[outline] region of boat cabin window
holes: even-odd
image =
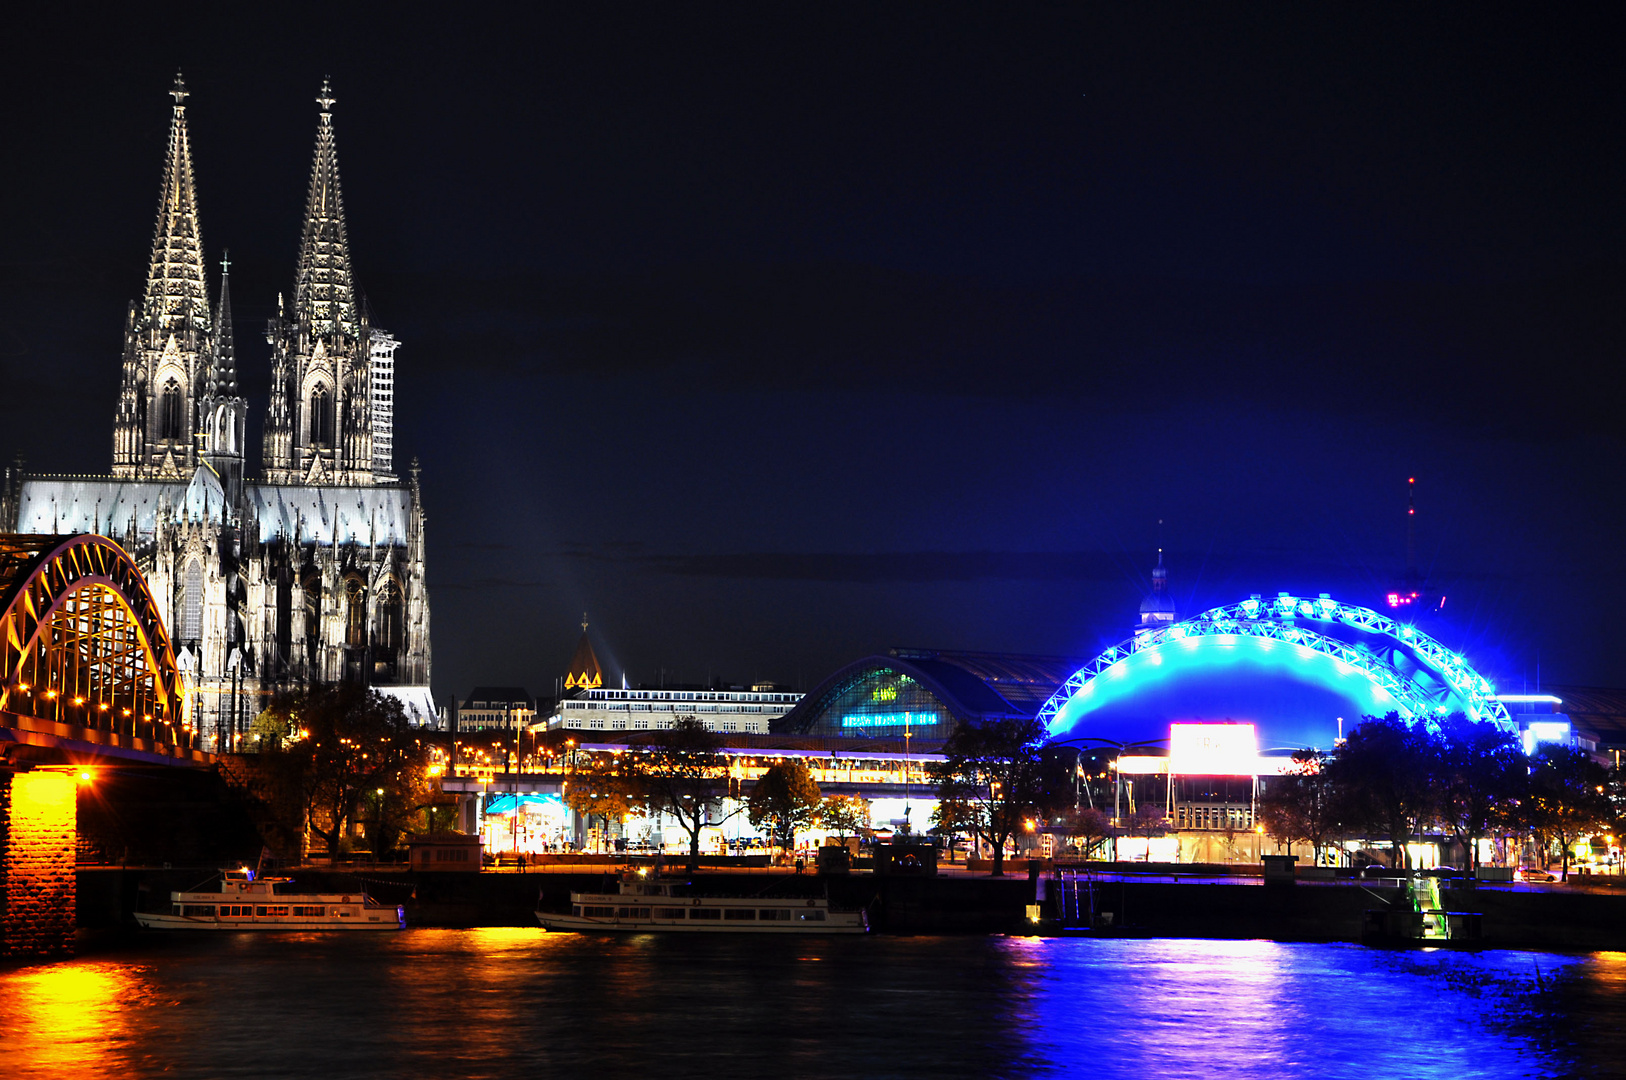
[[[690,919],[721,919],[722,915],[722,909],[716,908],[694,907],[690,909]]]
[[[772,921],[791,921],[791,910],[781,908],[779,909],[760,909],[758,915],[759,920]]]
[[[215,907],[212,905],[184,905],[183,915],[194,917],[211,917],[215,915]]]
[[[724,918],[728,920],[755,920],[756,916],[756,910],[747,908],[745,909],[725,909],[724,914]]]
[[[582,910],[583,917],[598,918],[614,918],[616,911],[615,907],[602,905],[583,905]]]
[[[825,921],[826,914],[824,910],[817,909],[811,910],[801,910],[796,912],[800,921]]]
[[[319,917],[325,915],[325,908],[318,906],[293,906],[293,913],[295,916],[308,917]]]
[[[646,907],[621,907],[617,909],[616,916],[618,918],[641,920],[646,920],[650,918],[650,913],[651,909]]]
[[[664,907],[655,909],[655,917],[661,919],[682,919],[686,917],[685,913],[687,909],[681,908]]]

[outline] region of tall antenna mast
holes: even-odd
[[[1410,477],[1408,481],[1407,534],[1407,575],[1408,583],[1415,583],[1418,578],[1415,541],[1415,477]]]

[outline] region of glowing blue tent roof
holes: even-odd
[[[505,815],[514,813],[518,807],[528,810],[539,809],[562,809],[564,804],[561,796],[554,794],[527,794],[521,795],[504,794],[491,797],[484,812],[489,815]]]

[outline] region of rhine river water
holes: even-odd
[[[1105,1078],[1270,1077],[1448,1078],[1626,1074],[1626,954],[1566,955],[1525,952],[1389,952],[1355,946],[1258,941],[1037,939],[992,937],[583,936],[516,929],[416,930],[378,935],[151,935],[121,950],[61,963],[0,967],[0,1077],[426,1077],[1018,1077],[1079,1074]]]

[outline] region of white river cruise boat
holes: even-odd
[[[345,894],[297,894],[277,891],[277,886],[291,882],[290,878],[258,877],[252,869],[224,870],[219,892],[172,892],[170,913],[135,912],[135,918],[144,928],[174,930],[397,930],[405,927],[404,907],[383,905],[360,892]]]
[[[581,931],[830,934],[860,934],[869,930],[865,911],[831,911],[827,899],[754,896],[684,896],[671,882],[647,881],[635,874],[622,877],[617,893],[571,892],[569,914],[537,910],[537,921],[549,931]]]

